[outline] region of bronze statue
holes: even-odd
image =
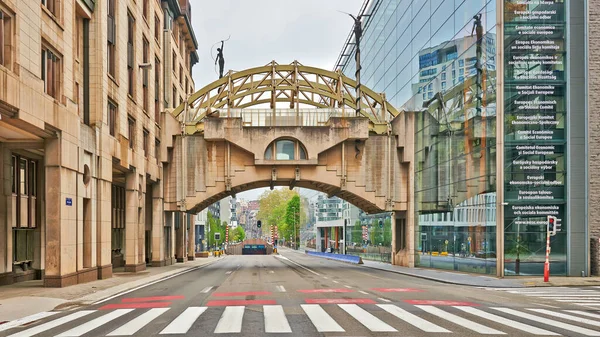
[[[223,52],[224,46],[224,42],[222,39],[221,43],[221,47],[219,48],[217,48],[217,56],[215,60],[215,65],[216,65],[218,61],[219,64],[219,78],[223,78],[224,62]]]

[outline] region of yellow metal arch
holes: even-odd
[[[197,124],[218,109],[229,116],[229,109],[242,109],[268,103],[271,109],[276,109],[277,103],[284,102],[289,103],[289,108],[299,109],[299,105],[308,105],[317,108],[333,108],[342,109],[345,116],[354,116],[356,108],[356,82],[344,75],[339,71],[335,72],[313,67],[305,66],[296,61],[287,65],[280,65],[274,61],[269,64],[261,67],[252,68],[237,72],[230,71],[226,76],[209,84],[190,96],[186,101],[171,112],[177,119],[186,110],[185,123],[193,130],[200,130]],[[387,122],[399,113],[393,106],[386,101],[384,94],[378,94],[366,87],[361,85],[361,115],[369,119],[371,130],[380,133],[387,131]]]

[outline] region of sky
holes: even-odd
[[[230,69],[237,71],[264,65],[274,60],[283,65],[296,60],[305,65],[331,70],[352,27],[353,21],[349,16],[338,11],[357,14],[364,0],[190,0],[192,11],[192,24],[198,43],[199,63],[194,66],[193,75],[196,91],[218,78],[218,72],[215,67],[216,48],[220,46],[220,41],[229,38],[224,47],[225,73]],[[267,189],[256,189],[237,194],[238,199],[255,200]],[[315,193],[307,191],[309,196]]]
[[[302,64],[331,70],[352,27],[353,21],[349,16],[338,11],[357,14],[364,0],[194,0],[190,0],[192,11],[192,23],[198,44],[199,63],[193,67],[193,78],[197,90],[219,78],[215,68],[216,48],[220,46],[220,41],[229,38],[224,47],[225,73],[230,69],[238,71],[253,67],[262,66],[274,60],[281,64],[288,64],[295,60]]]

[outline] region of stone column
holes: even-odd
[[[152,192],[152,261],[152,266],[156,267],[165,266],[165,257],[168,252],[165,251],[164,240],[164,203],[162,195],[163,191],[163,180],[160,180],[159,182],[153,185]]]
[[[190,220],[193,220],[194,215],[190,214],[186,214],[186,220],[187,218],[186,224],[186,226],[189,221],[190,225],[188,231],[187,239],[188,261],[193,261],[195,258],[195,250],[196,236],[195,225],[193,221]]]
[[[112,185],[109,179],[105,179],[103,176],[97,180],[96,238],[96,260],[98,271],[98,279],[104,279],[112,277],[112,240],[111,236],[112,226]],[[109,159],[101,158],[100,166],[103,175],[107,169],[109,174],[111,174],[110,170],[112,163]]]
[[[11,156],[11,152],[0,143],[0,245],[5,248],[0,249],[0,285],[3,285],[12,283],[12,258],[11,254],[12,250],[12,205]]]
[[[126,202],[125,206],[126,210],[125,221],[125,271],[130,272],[137,272],[145,269],[145,265],[139,253],[141,243],[139,241],[140,236],[139,211],[139,205],[140,201],[139,192],[138,176],[136,172],[131,172],[126,174],[126,187],[125,196]]]

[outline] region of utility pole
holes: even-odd
[[[357,18],[351,14],[347,14],[354,20],[354,31],[356,51],[355,54],[356,69],[355,73],[356,81],[356,85],[355,89],[356,97],[355,101],[356,107],[356,117],[360,116],[361,112],[361,92],[360,85],[361,87],[360,76],[360,72],[361,68],[360,61],[360,41],[362,34],[362,25],[361,21],[362,17],[360,14]]]

